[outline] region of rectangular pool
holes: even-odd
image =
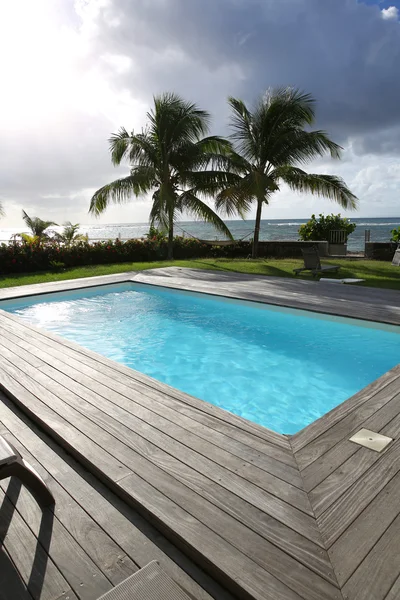
[[[400,327],[343,318],[202,294],[174,290],[145,284],[125,283],[67,292],[61,292],[0,302],[0,308],[13,313],[29,323],[56,333],[85,347],[222,408],[281,433],[295,433],[342,402],[400,362]]]

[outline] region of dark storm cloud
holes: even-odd
[[[314,167],[341,174],[373,211],[373,202],[382,201],[386,206],[397,205],[400,171],[393,162],[400,153],[400,25],[393,10],[390,18],[383,19],[381,9],[391,3],[368,5],[352,0],[75,0],[41,0],[51,13],[51,22],[59,33],[67,28],[71,36],[65,43],[71,45],[71,76],[72,99],[44,116],[39,109],[40,121],[36,121],[34,109],[29,110],[33,98],[40,110],[41,93],[46,101],[46,90],[26,88],[26,115],[20,102],[15,110],[15,127],[11,127],[5,109],[0,112],[0,196],[11,219],[19,218],[21,207],[57,221],[67,218],[85,220],[91,191],[120,175],[110,164],[107,139],[121,124],[129,129],[143,126],[146,107],[151,104],[151,96],[166,90],[176,91],[211,111],[214,118],[213,131],[225,134],[228,117],[227,95],[238,96],[251,103],[269,87],[293,85],[313,94],[317,100],[317,126],[328,130],[336,141],[350,147],[341,163],[322,162]],[[0,69],[6,97],[13,94],[11,86]],[[145,220],[144,209],[126,218]],[[308,204],[306,208],[297,210],[307,214],[315,205]],[[73,53],[75,43],[82,46],[82,52]],[[124,219],[123,207],[114,220]],[[51,67],[45,83],[52,79]],[[42,65],[38,59],[39,76]],[[17,64],[23,70],[24,61]]]
[[[215,94],[238,94],[250,102],[269,86],[294,85],[312,93],[318,99],[318,124],[332,132],[343,141],[349,136],[360,138],[361,149],[363,135],[400,125],[400,25],[395,19],[383,20],[379,6],[368,6],[353,0],[137,0],[113,0],[108,8],[103,11],[96,48],[130,56],[136,61],[136,70],[118,78],[118,86],[123,82],[131,91],[146,94],[164,89],[177,89],[192,96],[203,96],[208,105],[216,105],[219,114],[222,99]],[[233,72],[224,90],[213,89],[203,77],[208,75],[211,83],[223,67]],[[168,52],[174,58],[175,51],[176,67],[168,63]],[[375,146],[378,153],[386,146],[383,142]]]

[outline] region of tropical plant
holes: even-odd
[[[396,228],[398,229],[392,229],[391,232],[391,242],[393,242],[399,244],[400,244],[400,227]]]
[[[0,201],[0,218],[4,216],[5,216],[5,212],[2,204]]]
[[[157,227],[151,225],[147,234],[146,233],[146,237],[148,240],[159,241],[165,241],[166,237],[166,232],[157,228]]]
[[[269,90],[251,112],[243,101],[229,97],[229,103],[232,111],[231,124],[231,138],[234,144],[234,151],[231,158],[235,171],[241,171],[240,179],[219,192],[216,199],[216,207],[229,215],[248,213],[253,201],[257,203],[252,256],[257,258],[260,226],[263,205],[268,204],[273,193],[279,190],[282,183],[287,184],[292,190],[325,196],[347,209],[354,209],[357,205],[357,199],[341,178],[333,175],[309,174],[299,167],[329,152],[332,158],[340,158],[340,146],[333,142],[324,131],[310,131],[306,129],[313,124],[315,116],[314,106],[315,102],[311,96],[292,88]]]
[[[69,221],[63,222],[63,231],[56,234],[56,239],[60,242],[68,246],[72,245],[80,241],[88,241],[88,236],[84,234],[79,234],[80,223],[73,224]]]
[[[185,101],[174,93],[166,93],[154,98],[154,106],[147,115],[148,123],[143,133],[130,133],[122,127],[110,140],[111,159],[114,165],[120,165],[125,158],[130,162],[130,174],[99,189],[91,199],[89,212],[98,216],[106,209],[110,202],[119,203],[130,200],[132,196],[143,196],[152,192],[152,207],[150,215],[150,226],[159,226],[168,232],[168,258],[173,258],[173,249],[174,223],[179,215],[184,212],[203,219],[213,224],[216,229],[232,239],[229,229],[223,221],[201,197],[211,196],[221,183],[227,184],[231,179],[230,174],[222,170],[223,158],[230,150],[230,143],[222,138],[215,136],[203,137],[208,133],[210,117],[208,112],[201,110],[194,104]]]
[[[308,222],[300,226],[299,231],[300,240],[307,241],[330,241],[330,231],[345,231],[345,241],[347,242],[348,237],[356,228],[356,224],[350,222],[348,218],[343,218],[340,214],[336,215],[333,214],[325,216],[321,213],[318,218],[313,214]]]
[[[19,234],[25,242],[30,243],[37,241],[40,242],[50,238],[47,231],[49,227],[58,225],[52,221],[47,221],[43,220],[38,217],[30,217],[23,209],[22,216],[24,221],[31,231],[31,235],[25,234]]]

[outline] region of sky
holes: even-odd
[[[359,199],[359,211],[349,216],[377,217],[400,216],[400,0],[194,0],[0,0],[0,198],[7,215],[0,222],[1,228],[22,226],[21,211],[60,223],[66,220],[83,223],[145,222],[149,217],[150,199],[135,199],[122,206],[112,206],[97,221],[87,213],[93,191],[128,172],[128,166],[113,168],[109,157],[108,138],[122,126],[131,131],[143,128],[153,95],[172,90],[212,112],[212,133],[228,135],[229,112],[226,100],[228,96],[239,97],[251,106],[269,87],[291,85],[310,93],[317,99],[317,127],[326,130],[344,148],[341,162],[323,158],[308,166],[308,171],[340,174]],[[282,187],[262,214],[266,218],[305,218],[316,212],[339,212],[339,208],[327,200],[294,193]]]

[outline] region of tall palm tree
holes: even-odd
[[[47,221],[43,220],[38,217],[31,217],[22,209],[22,216],[24,221],[29,228],[32,234],[33,239],[41,241],[49,237],[46,231],[50,226],[57,226],[57,223],[51,221]]]
[[[315,119],[314,100],[311,96],[292,88],[269,90],[251,112],[243,101],[233,98],[229,98],[232,115],[230,124],[232,132],[231,138],[234,144],[232,162],[241,173],[241,177],[231,185],[227,185],[216,197],[216,207],[229,215],[245,213],[250,209],[252,202],[256,202],[256,216],[253,243],[252,258],[258,257],[258,246],[262,208],[264,204],[268,204],[272,194],[279,190],[281,183],[286,183],[292,190],[325,196],[347,209],[354,209],[357,205],[357,198],[348,188],[341,178],[333,175],[309,174],[300,167],[316,158],[329,153],[332,158],[340,158],[341,147],[332,141],[324,131],[312,131],[305,129],[312,125]]]
[[[74,224],[73,225],[70,221],[66,221],[63,225],[63,231],[55,236],[56,238],[67,246],[70,246],[79,241],[87,241],[88,238],[87,235],[79,234],[80,223]]]
[[[220,231],[232,239],[229,229],[221,219],[200,196],[207,197],[213,193],[217,184],[230,181],[230,175],[222,170],[223,157],[230,149],[230,143],[217,136],[203,137],[208,133],[210,117],[206,111],[201,110],[194,104],[185,101],[174,93],[166,93],[154,98],[154,107],[147,113],[148,125],[141,133],[128,133],[123,127],[109,139],[112,163],[119,166],[125,158],[130,164],[130,174],[99,189],[91,199],[89,212],[98,216],[106,209],[110,202],[119,203],[127,201],[133,196],[142,196],[151,193],[153,203],[150,215],[150,226],[161,226],[168,234],[168,258],[173,258],[173,245],[174,223],[179,215],[185,212],[211,223]]]

